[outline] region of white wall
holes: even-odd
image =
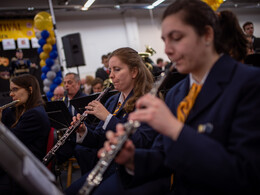
[[[56,20],[58,33],[58,46],[62,48],[61,36],[78,32],[80,33],[84,53],[85,61],[87,65],[79,67],[80,76],[84,77],[89,74],[94,76],[96,69],[102,66],[101,61],[101,56],[120,47],[131,47],[140,52],[145,51],[145,45],[151,46],[157,53],[151,57],[155,62],[158,57],[162,57],[164,60],[168,60],[167,56],[164,53],[164,45],[161,39],[160,23],[163,10],[153,11],[155,12],[149,12],[149,10],[134,10],[121,13],[120,12],[106,13],[98,15],[87,15],[89,14],[75,15],[71,14],[60,16],[56,16]],[[248,9],[246,10],[231,10],[236,13],[241,25],[247,21],[252,21],[255,26],[255,35],[260,37],[260,14],[259,9]],[[67,69],[65,68],[65,73],[70,72],[77,72],[76,68]],[[63,50],[61,49],[61,58],[64,60]],[[62,65],[65,67],[65,61]]]

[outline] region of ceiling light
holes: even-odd
[[[87,1],[82,8],[82,10],[88,10],[91,5],[96,1],[94,0],[87,0]]]
[[[159,5],[160,4],[166,0],[158,0],[153,3],[153,4],[146,7],[148,9],[152,9]]]
[[[119,9],[120,9],[120,5],[115,5],[114,8]]]

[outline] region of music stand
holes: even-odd
[[[96,94],[91,94],[91,95],[78,98],[77,98],[70,100],[71,105],[73,105],[77,112],[81,114],[83,114],[86,109],[85,108],[89,103],[97,98],[100,93],[94,93]],[[100,120],[93,115],[88,115],[86,119],[86,123],[90,125],[96,125]],[[103,96],[100,101],[104,105],[107,100],[107,99],[113,95],[114,95],[119,92],[115,90],[112,90]]]
[[[72,117],[68,109],[63,101],[53,101],[49,102],[46,102],[45,107],[45,109],[48,115],[49,119],[51,123],[51,126],[58,130],[62,129],[67,128],[69,127],[72,120]]]
[[[0,166],[22,187],[30,194],[35,195],[33,194],[42,195],[50,195],[48,194],[56,195],[60,195],[63,193],[54,185],[55,181],[55,178],[53,174],[27,149],[22,142],[11,133],[9,129],[7,129],[0,121],[0,151],[1,155],[0,162]]]

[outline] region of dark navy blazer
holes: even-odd
[[[14,128],[11,128],[12,133],[26,145],[29,150],[39,159],[42,160],[42,159],[46,154],[47,145],[48,137],[50,130],[50,123],[46,112],[45,111],[43,106],[38,106],[33,108],[26,111],[20,118],[17,124]]]
[[[260,194],[260,188],[258,187],[260,182],[260,121],[260,69],[249,67],[235,61],[224,54],[215,64],[210,72],[177,140],[174,141],[163,135],[154,146],[161,146],[161,150],[155,148],[152,150],[137,149],[135,156],[135,180],[137,183],[146,181],[165,175],[165,170],[174,172],[174,194]],[[169,91],[166,98],[166,102],[172,112],[176,115],[177,106],[187,94],[189,90],[189,76]],[[207,127],[205,132],[198,132],[199,126]]]
[[[31,152],[41,161],[46,154],[47,145],[48,137],[50,129],[50,123],[47,115],[45,111],[43,106],[38,106],[33,108],[26,111],[20,118],[17,124],[14,128],[9,128],[12,132]],[[26,194],[19,185],[14,182],[12,178],[7,175],[1,168],[0,170],[0,194]],[[12,114],[10,111],[8,116],[12,118]]]
[[[116,125],[119,123],[124,123],[127,121],[128,113],[125,112],[123,108],[125,104],[125,102],[133,95],[132,91],[125,100],[116,115],[112,117],[107,126],[106,129],[103,129],[104,121],[100,121],[98,125],[95,129],[96,130],[90,130],[92,129],[88,128],[88,132],[86,136],[83,141],[82,145],[89,147],[99,148],[103,146],[104,141],[106,140],[105,133],[109,130],[116,131]],[[147,148],[151,147],[152,144],[154,139],[157,134],[157,133],[147,126],[145,126],[141,129],[138,129],[135,133],[131,138],[137,147]],[[107,110],[112,114],[117,106],[119,97],[120,97],[120,93],[119,93],[112,96],[106,101],[105,106]]]

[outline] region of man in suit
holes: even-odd
[[[103,67],[97,69],[96,74],[95,76],[97,77],[95,78],[99,78],[103,80],[104,81],[109,78],[109,74],[108,63],[108,55],[102,55],[102,58],[101,56]]]
[[[74,107],[74,106],[71,105],[70,100],[77,98],[86,96],[81,90],[80,85],[81,87],[81,83],[80,78],[78,74],[69,72],[69,73],[66,74],[63,81],[65,90],[64,102],[68,108],[69,111],[72,117],[76,115],[77,113]],[[67,160],[76,152],[77,152],[77,148],[75,149],[76,144],[75,143],[76,138],[75,133],[74,133],[62,147],[57,151],[57,155],[58,163],[61,163]]]
[[[168,7],[164,13],[162,23],[162,38],[165,44],[165,51],[171,61],[175,61],[177,70],[181,73],[186,73],[190,75],[174,86],[167,94],[165,102],[149,94],[142,97],[136,103],[136,111],[129,114],[129,120],[136,120],[147,123],[160,134],[151,150],[137,149],[129,139],[115,159],[117,163],[124,165],[119,175],[114,175],[105,181],[94,191],[93,195],[105,193],[112,194],[172,194],[176,195],[193,194],[259,194],[260,190],[258,186],[260,182],[260,126],[259,122],[260,108],[260,69],[246,66],[234,60],[229,56],[221,54],[223,50],[221,42],[217,36],[218,28],[216,14],[208,5],[199,0],[177,0]],[[117,133],[111,132],[107,134],[108,141],[104,144],[104,148],[99,151],[99,155],[111,150],[110,144],[116,144],[119,138],[124,132],[123,125],[117,127]]]
[[[79,75],[75,73],[67,73],[64,78],[64,85],[66,93],[64,101],[68,108],[72,116],[75,116],[76,112],[74,107],[71,105],[69,101],[73,99],[86,96],[80,89],[81,83]]]
[[[245,22],[243,25],[243,29],[246,35],[250,37],[251,37],[252,42],[254,51],[257,53],[260,52],[260,38],[255,37],[254,34],[254,26],[252,22],[248,21],[249,22]]]

